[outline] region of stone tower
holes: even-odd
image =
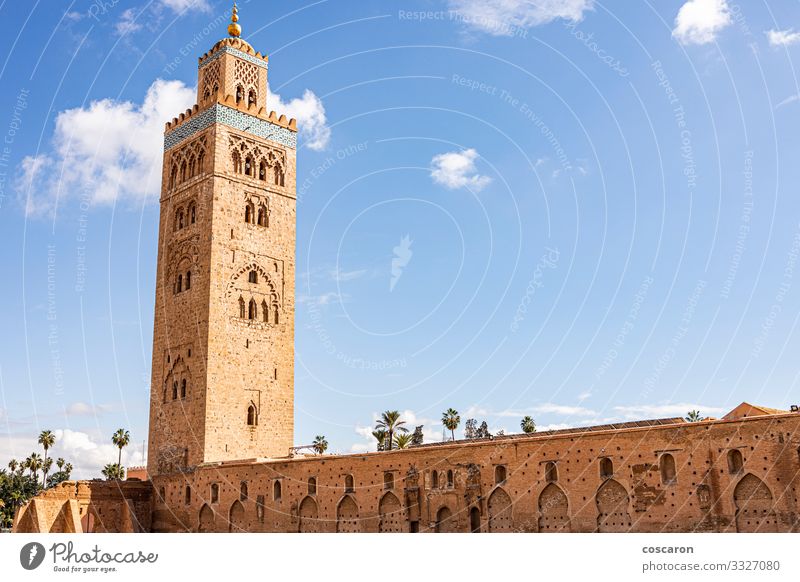
[[[241,32],[235,6],[228,38],[221,40],[199,59],[197,104],[165,126],[158,252],[149,429],[148,470],[151,475],[166,474],[204,463],[241,459],[286,456],[293,443],[295,238],[296,220],[296,122],[266,109],[268,60],[239,37]]]

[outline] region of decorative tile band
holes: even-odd
[[[217,104],[194,116],[164,136],[164,146],[165,152],[215,123],[220,123],[230,127],[259,137],[277,142],[289,148],[296,149],[296,132],[221,104]]]
[[[258,58],[232,47],[224,46],[199,63],[198,68],[200,68],[220,58],[224,53],[228,53],[265,69],[268,69],[268,63]]]

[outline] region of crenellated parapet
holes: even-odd
[[[218,103],[206,109],[199,109],[197,105],[178,116],[165,126],[164,150],[167,151],[215,123],[219,123],[240,131],[248,132],[262,138],[271,140],[290,148],[296,149],[296,140],[297,126],[295,118],[289,119],[284,115],[279,116],[273,111],[263,117],[255,116],[229,102],[224,104]]]
[[[221,103],[230,108],[268,121],[277,126],[297,132],[297,122],[295,118],[289,118],[283,114],[279,114],[273,110],[267,112],[264,107],[246,106],[244,103],[236,104],[235,99],[232,95],[226,95]],[[181,126],[184,122],[190,119],[199,112],[204,111],[196,104],[165,124],[165,135]]]

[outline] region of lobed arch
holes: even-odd
[[[501,487],[496,487],[490,496],[488,502],[489,528],[489,532],[509,532],[513,531],[512,511],[512,502],[510,497],[506,491]]]
[[[177,206],[174,211],[174,223],[173,227],[174,231],[178,231],[183,229],[186,225],[185,209],[181,206]]]
[[[568,499],[561,487],[554,482],[550,482],[542,491],[539,496],[538,503],[539,518],[538,519],[538,532],[570,532],[570,523]]]
[[[247,526],[244,507],[240,500],[236,500],[232,505],[229,512],[229,532],[243,532],[247,531]]]
[[[258,409],[255,403],[251,400],[248,405],[247,409],[246,418],[246,423],[248,427],[255,428],[258,424]]]
[[[196,277],[193,277],[194,264],[190,256],[182,255],[177,261],[174,267],[175,275],[173,293],[178,294],[190,290],[193,283],[196,283]]]
[[[196,265],[200,251],[198,243],[199,237],[195,235],[190,238],[182,241],[170,252],[168,260],[166,264],[166,273],[169,278],[179,268],[183,269],[186,264]]]
[[[619,482],[612,478],[607,478],[598,489],[595,499],[598,513],[597,522],[597,532],[629,532],[631,527],[631,519],[629,511],[629,496],[627,490]]]
[[[318,507],[316,501],[310,496],[306,496],[299,505],[298,512],[299,521],[298,526],[299,532],[311,533],[319,531],[318,522]]]
[[[279,187],[285,186],[285,181],[287,164],[285,151],[268,147],[257,143],[242,136],[232,135],[229,140],[229,148],[233,173],[246,175],[251,178]],[[245,90],[242,86],[242,99],[244,99]],[[258,97],[256,92],[256,102]]]
[[[204,503],[199,513],[197,531],[201,533],[209,533],[215,531],[215,514],[212,508],[206,503]]]
[[[190,179],[202,174],[206,171],[205,165],[206,155],[206,139],[204,135],[180,148],[172,154],[169,164],[169,171],[168,188],[173,189]]]
[[[189,367],[185,362],[182,356],[179,355],[172,364],[165,377],[164,382],[163,403],[184,398],[188,397],[192,382],[191,371]]]
[[[269,271],[256,262],[250,262],[237,270],[232,276],[228,286],[227,295],[231,296],[234,290],[247,291],[249,292],[251,288],[249,285],[250,272],[255,272],[258,280],[258,284],[261,285],[263,281],[267,286],[269,290],[263,294],[268,295],[274,294],[277,301],[278,297],[277,285],[274,280],[274,274]],[[241,279],[242,283],[238,284]]]
[[[379,525],[378,529],[380,533],[398,533],[404,531],[402,527],[403,515],[401,503],[395,494],[390,491],[384,494],[379,503]]]
[[[274,274],[262,267],[258,263],[252,262],[238,269],[229,282],[226,294],[238,298],[233,301],[232,312],[238,314],[239,319],[245,320],[251,323],[280,324],[281,299],[274,278]]]
[[[336,530],[339,533],[357,533],[361,531],[359,517],[359,510],[357,504],[351,495],[346,495],[338,502],[336,513],[337,517]]]
[[[747,473],[738,482],[733,493],[733,498],[735,509],[735,517],[736,531],[749,533],[764,532],[779,532],[772,492],[763,480],[751,473]]]

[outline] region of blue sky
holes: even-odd
[[[549,2],[454,0],[371,2],[273,0],[239,3],[244,38],[270,57],[270,108],[299,118],[296,355],[296,444],[326,435],[334,452],[372,450],[369,431],[379,410],[400,409],[411,426],[423,423],[428,440],[441,439],[440,413],[450,406],[499,430],[518,432],[520,417],[530,413],[541,428],[682,415],[691,407],[716,417],[743,400],[781,408],[797,401],[800,295],[799,127],[800,95],[794,63],[800,52],[800,9],[794,1],[737,4],[720,0],[603,3],[584,0]],[[40,429],[60,430],[56,453],[69,456],[84,477],[115,458],[109,435],[121,425],[132,431],[125,462],[138,464],[146,437],[162,124],[193,103],[197,57],[226,35],[228,1],[19,2],[0,2],[0,134],[0,220],[4,277],[0,363],[0,462],[28,454]]]

